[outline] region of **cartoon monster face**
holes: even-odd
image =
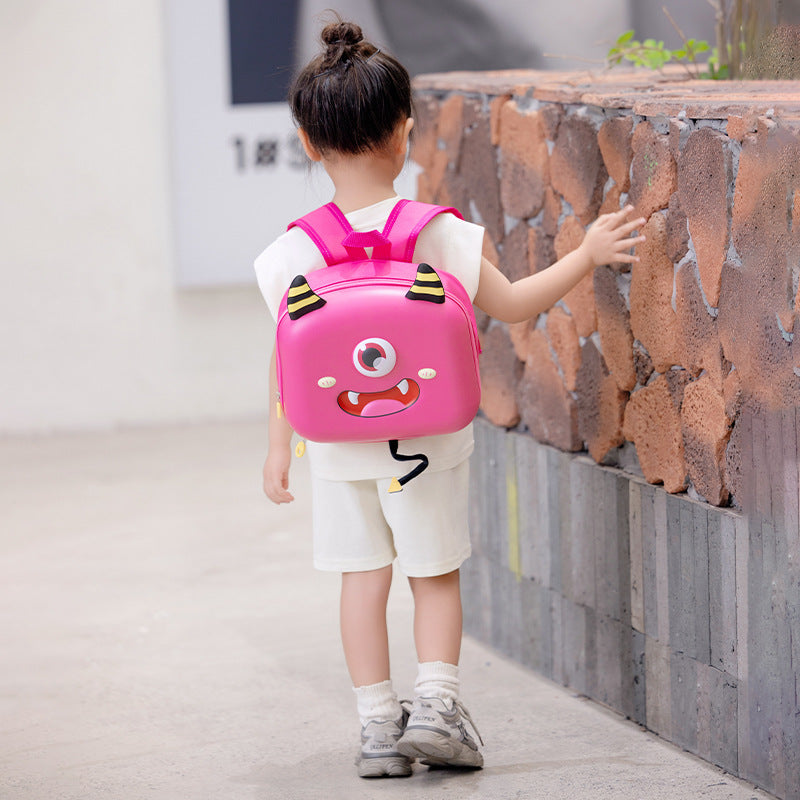
[[[480,392],[477,364],[477,335],[471,304],[461,284],[446,272],[440,275],[426,265],[369,261],[358,262],[359,280],[354,282],[353,265],[331,267],[295,280],[286,300],[286,316],[279,315],[278,344],[279,378],[285,413],[291,425],[302,435],[314,441],[375,441],[410,438],[457,430],[469,423],[477,410]],[[398,278],[397,273],[404,268],[407,275]]]
[[[402,378],[398,383],[383,390],[358,392],[350,390],[342,391],[337,398],[338,405],[345,413],[364,418],[390,415],[404,411],[414,404],[420,395],[419,384],[408,378]],[[353,351],[353,364],[358,372],[370,378],[381,379],[393,372],[397,359],[394,347],[386,340],[379,337],[372,337],[363,340],[357,344]]]

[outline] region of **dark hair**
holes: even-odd
[[[408,72],[396,59],[365,40],[359,25],[339,20],[324,26],[320,37],[325,49],[304,68],[294,80],[289,93],[289,101],[295,122],[306,132],[312,145],[323,154],[331,151],[350,154],[379,150],[388,143],[398,124],[412,115],[411,81]]]

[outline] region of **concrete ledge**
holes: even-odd
[[[610,707],[692,753],[788,799],[800,796],[798,776],[796,683],[798,663],[794,636],[800,596],[793,557],[782,568],[774,560],[781,547],[772,524],[664,491],[618,469],[600,466],[587,456],[563,453],[522,433],[507,432],[480,418],[476,423],[476,450],[473,456],[471,521],[474,553],[462,572],[466,632],[548,677]]]

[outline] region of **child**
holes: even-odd
[[[430,467],[396,495],[386,491],[396,467],[384,443],[307,444],[311,461],[314,558],[316,568],[341,572],[341,637],[362,727],[362,744],[356,767],[362,777],[407,776],[415,758],[434,766],[480,768],[484,759],[462,720],[472,721],[459,700],[459,660],[462,632],[459,568],[470,554],[467,513],[468,459],[473,447],[471,425],[459,432],[407,442],[408,452],[426,452]],[[296,77],[289,98],[302,144],[310,160],[321,163],[336,187],[333,200],[356,231],[381,230],[398,199],[392,186],[404,164],[413,117],[409,74],[395,59],[364,40],[359,26],[339,21],[326,25],[321,36],[325,50]],[[477,307],[505,322],[523,321],[547,309],[596,266],[616,261],[632,262],[631,247],[645,239],[630,235],[644,220],[628,221],[631,207],[598,218],[577,249],[546,270],[511,284],[482,254],[483,228],[448,214],[439,214],[420,233],[412,261],[428,262],[458,277]],[[386,608],[395,557],[409,581],[415,602],[414,635],[419,665],[412,708],[401,706],[390,679]],[[296,226],[281,236],[257,258],[255,265],[261,290],[274,318],[282,297],[294,277],[325,266],[325,260],[305,232]],[[275,503],[292,502],[288,480],[292,431],[273,403],[270,411],[268,452],[263,473],[265,494]],[[278,394],[274,353],[270,373],[271,396]]]

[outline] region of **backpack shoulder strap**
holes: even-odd
[[[351,260],[366,259],[365,247],[374,247],[373,257],[411,262],[418,236],[424,227],[439,214],[451,213],[462,219],[461,214],[454,208],[401,199],[395,206],[389,216],[382,232],[374,231],[363,233],[355,233],[342,211],[332,202],[325,205],[291,223],[286,230],[298,226],[310,237],[322,254],[328,266]]]
[[[351,246],[345,247],[344,240],[354,231],[344,215],[335,203],[331,202],[307,214],[291,223],[287,228],[299,227],[310,237],[322,254],[328,266],[359,258],[366,258],[366,252],[361,248],[359,253],[357,248]]]
[[[390,215],[384,228],[383,234],[391,244],[390,258],[403,261],[411,262],[418,237],[423,228],[435,217],[443,213],[451,213],[460,219],[464,218],[454,207],[444,207],[415,201],[401,200],[397,204]]]

